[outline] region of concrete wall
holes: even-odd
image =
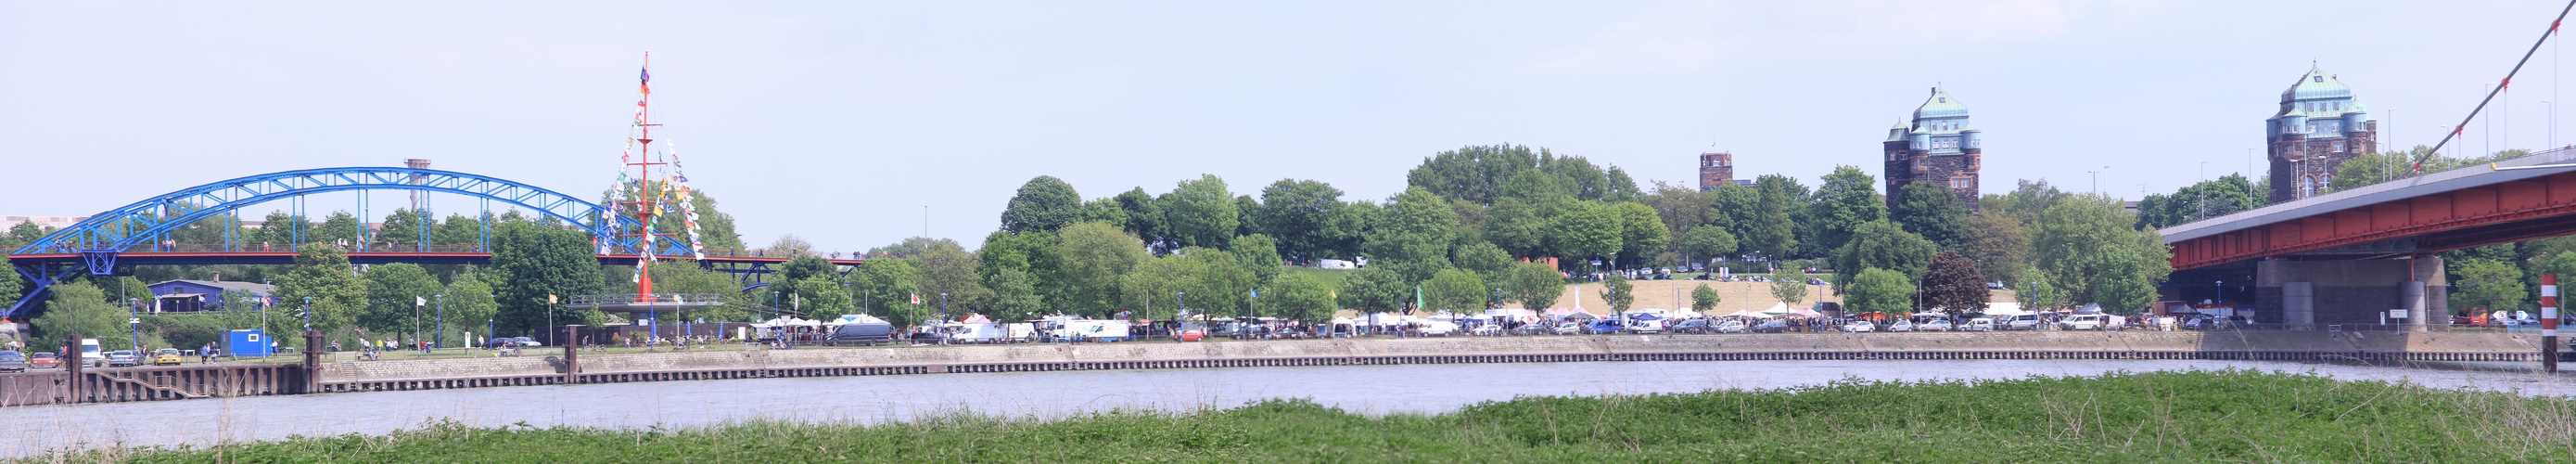
[[[2195,351],[2535,353],[2538,343],[2529,334],[2418,332],[2152,332],[2043,331],[2039,332],[1704,335],[1390,338],[1292,341],[1224,341],[1192,343],[1027,344],[930,347],[825,348],[781,350],[712,349],[685,352],[582,355],[584,374],[710,370],[1044,363],[1470,355],[1558,354],[1601,355],[1653,353],[1973,352],[2175,352]],[[548,375],[561,373],[559,361],[549,356],[327,363],[323,368],[323,382],[338,382]]]
[[[2269,260],[2257,262],[2256,298],[2253,305],[2258,323],[2378,324],[2380,311],[2410,307],[2401,298],[2402,286],[2411,280],[2425,282],[2426,301],[2422,303],[2432,317],[2418,317],[2414,323],[2448,324],[2447,285],[2440,258],[2428,257],[2408,260],[2331,260],[2309,261]],[[2300,320],[2294,298],[2303,292],[2295,288],[2303,282],[2310,297],[2309,320]]]

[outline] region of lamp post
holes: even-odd
[[[2100,193],[2098,187],[2098,174],[2104,170],[2107,170],[2110,166],[2105,165],[2099,170],[2090,170],[2086,171],[2091,175],[2093,193],[2098,194]]]
[[[443,346],[443,294],[438,294],[433,296],[436,298],[436,306],[433,321],[433,349]]]
[[[1176,291],[1176,319],[1182,319],[1186,316],[1185,293],[1184,291]]]
[[[949,293],[941,293],[941,310],[939,315],[939,319],[944,320],[948,317],[948,301]]]
[[[303,319],[303,330],[311,331],[311,296],[306,296],[302,298],[304,305],[301,315]]]
[[[129,323],[130,337],[129,341],[138,356],[141,356],[141,349],[139,343],[139,316],[137,309],[139,306],[139,298],[129,298]]]

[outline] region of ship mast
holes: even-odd
[[[639,249],[636,302],[651,302],[653,281],[649,274],[649,265],[654,258],[655,237],[670,234],[654,232],[654,217],[661,207],[662,198],[653,191],[651,171],[653,165],[667,164],[653,155],[651,130],[660,124],[649,123],[649,52],[645,52],[645,65],[639,73],[639,107],[635,123],[640,135],[633,140],[640,144],[641,157],[622,160],[624,165],[635,167],[637,174],[633,181],[635,195],[631,196],[629,201],[620,202],[621,207],[633,207],[635,217],[641,228],[634,234],[620,234],[621,237],[636,236]]]

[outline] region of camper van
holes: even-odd
[[[1010,340],[1003,324],[991,323],[964,323],[953,324],[945,328],[951,341],[955,343],[1004,343]]]
[[[2063,330],[2100,330],[2107,326],[2106,316],[2099,314],[2078,314],[2067,317],[2058,323],[2058,327]]]
[[[1102,320],[1080,319],[1068,317],[1053,317],[1045,320],[1040,329],[1053,342],[1078,342],[1082,341],[1109,342],[1125,341],[1130,337],[1129,322],[1120,320]]]

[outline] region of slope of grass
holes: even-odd
[[[1852,380],[1805,388],[1596,398],[1534,397],[1483,403],[1445,414],[1366,417],[1294,399],[1188,414],[1106,413],[1049,421],[956,416],[912,423],[870,426],[760,422],[701,429],[474,428],[443,422],[381,436],[350,435],[222,445],[209,449],[110,449],[23,459],[27,462],[849,462],[854,461],[1239,462],[2061,462],[2204,461],[2413,462],[2576,461],[2576,401],[2247,371],[2194,371],[1966,382],[1881,382]]]

